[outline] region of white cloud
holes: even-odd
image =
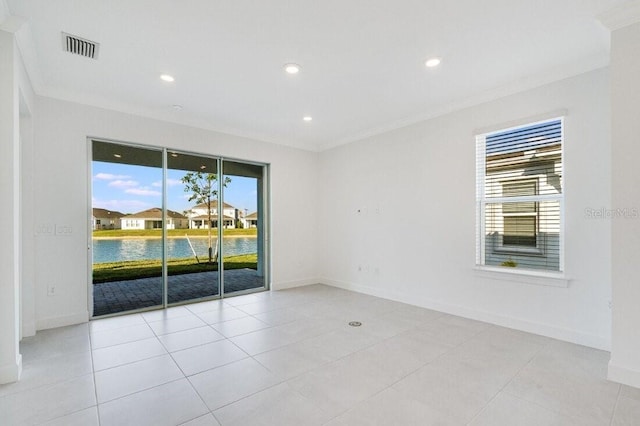
[[[161,192],[145,188],[130,188],[125,190],[125,193],[130,194],[144,196],[160,196]]]
[[[121,179],[119,180],[128,179],[132,176],[124,175],[117,175],[106,173],[98,173],[95,175],[95,179],[104,180],[114,180]]]
[[[112,187],[121,188],[128,188],[138,186],[139,183],[137,181],[129,180],[114,180],[110,182],[109,182],[108,186]]]
[[[153,206],[148,203],[142,201],[136,200],[104,200],[93,199],[92,206],[98,208],[102,208],[113,211],[118,211],[127,214],[135,213],[153,207]]]
[[[182,184],[181,180],[175,179],[167,179],[167,186],[170,187],[180,185]],[[153,182],[152,185],[154,187],[162,187],[162,181],[155,181],[157,182]]]

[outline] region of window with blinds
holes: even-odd
[[[476,264],[481,265],[520,269],[563,271],[563,235],[562,212],[563,204],[562,175],[563,165],[562,160],[563,122],[560,118],[476,136],[477,154],[477,213]]]

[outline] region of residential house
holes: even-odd
[[[256,210],[256,212],[249,214],[244,218],[247,228],[254,228],[258,226],[258,213]]]
[[[163,216],[161,208],[152,208],[136,213],[123,216],[121,220],[122,224],[122,229],[131,230],[156,229],[162,229],[163,225]],[[166,225],[167,229],[187,229],[189,226],[189,221],[187,217],[177,212],[171,210],[167,210]]]
[[[189,228],[196,229],[207,229],[210,227],[217,228],[219,219],[218,214],[218,200],[213,200],[210,204],[211,211],[209,212],[207,207],[207,203],[202,203],[195,206],[186,214],[189,220]],[[240,211],[233,206],[225,202],[222,209],[223,219],[223,224],[224,228],[235,228],[237,222],[241,217]],[[211,224],[207,223],[211,218]]]
[[[121,218],[126,215],[117,211],[113,211],[105,209],[99,208],[92,208],[92,230],[121,229]]]

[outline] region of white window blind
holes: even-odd
[[[476,136],[477,153],[476,162],[477,169],[476,180],[477,216],[476,263],[481,266],[492,266],[516,269],[527,269],[553,271],[563,271],[563,225],[562,221],[563,197],[563,160],[562,156],[563,130],[563,120],[560,118]]]

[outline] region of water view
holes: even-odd
[[[162,239],[158,238],[149,239],[141,238],[125,239],[93,239],[93,263],[100,263],[139,260],[160,259],[162,255]],[[257,239],[250,237],[234,237],[223,239],[224,257],[239,255],[257,253]],[[167,242],[168,258],[195,258],[186,238],[168,238]],[[194,250],[201,260],[206,260],[208,251],[208,238],[190,238]]]

